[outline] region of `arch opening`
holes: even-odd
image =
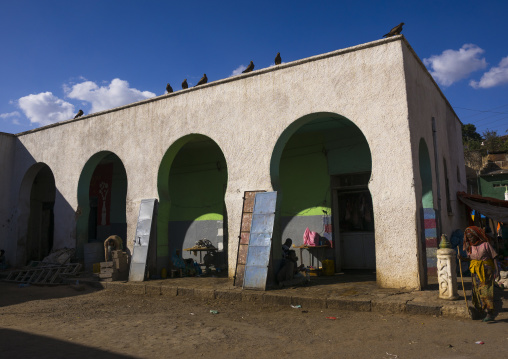
[[[324,259],[334,260],[336,272],[346,269],[361,269],[374,270],[376,265],[375,250],[374,215],[371,195],[368,185],[371,176],[372,162],[369,145],[361,130],[349,119],[333,113],[316,113],[301,118],[290,125],[280,137],[274,149],[271,164],[272,185],[279,192],[278,201],[281,242],[290,237],[296,247],[303,245],[303,234],[307,227],[327,240],[331,248],[320,248],[301,251],[302,263],[316,267],[322,266]],[[274,243],[274,249],[279,249],[282,243]]]
[[[157,229],[158,233],[157,254],[157,265],[158,271],[172,263],[172,258],[177,252],[182,259],[189,259],[201,265],[200,269],[227,276],[228,244],[227,217],[226,207],[224,201],[228,177],[226,160],[220,148],[213,140],[206,136],[198,134],[191,134],[177,140],[167,151],[160,165],[158,176],[159,208]],[[217,251],[184,251],[195,246],[197,241],[207,239]]]
[[[16,260],[16,265],[25,265],[31,261],[40,261],[50,253],[53,247],[54,233],[54,209],[56,189],[54,176],[49,166],[43,163],[37,163],[30,168],[25,175],[21,185],[18,206],[18,222],[19,226],[18,233],[18,240]]]
[[[124,165],[117,155],[108,151],[104,151],[95,154],[86,163],[81,173],[78,185],[78,208],[79,216],[77,222],[77,244],[76,253],[79,258],[85,257],[85,268],[95,261],[103,261],[104,254],[102,245],[106,238],[113,234],[122,237],[124,248],[126,248],[127,225],[126,218],[127,177]]]
[[[432,169],[430,157],[427,145],[423,137],[419,144],[419,168],[421,183],[421,208],[420,219],[422,231],[420,237],[420,250],[421,255],[420,264],[420,283],[423,288],[428,284],[428,275],[437,275],[437,260],[436,256],[437,242],[437,232],[436,211],[434,208],[434,202],[432,174]]]

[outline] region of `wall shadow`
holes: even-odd
[[[51,167],[41,162],[37,162],[17,137],[14,157],[15,161],[12,171],[11,194],[8,213],[13,219],[9,224],[7,241],[3,243],[7,260],[11,268],[20,267],[26,265],[26,259],[24,254],[26,250],[30,212],[30,196],[34,182],[40,169],[46,167],[51,171]],[[76,244],[75,239],[75,226],[76,212],[56,186],[52,211],[52,229],[53,234],[52,243],[52,249],[69,248],[74,248]],[[59,183],[60,178],[54,177],[55,184]]]
[[[5,307],[35,300],[43,300],[78,296],[95,292],[99,290],[86,285],[84,285],[84,290],[78,291],[67,285],[63,285],[45,286],[32,284],[27,287],[19,287],[19,283],[4,282],[0,282],[0,307]]]
[[[8,329],[0,329],[0,346],[3,358],[23,358],[54,359],[65,358],[84,359],[93,358],[97,359],[136,358],[134,357],[110,352],[82,345],[38,335],[31,334],[16,330]]]

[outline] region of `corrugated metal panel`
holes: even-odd
[[[244,201],[242,211],[242,218],[240,232],[238,249],[237,258],[237,265],[235,275],[234,286],[243,286],[244,273],[247,256],[250,234],[252,218],[252,215],[256,193],[263,192],[266,191],[245,191],[243,199]]]
[[[247,258],[243,283],[243,288],[250,289],[265,290],[271,249],[271,242],[273,230],[277,192],[264,192],[256,194],[254,205]]]
[[[129,281],[144,281],[146,272],[148,255],[151,241],[153,241],[153,234],[154,220],[156,216],[158,203],[157,199],[144,199],[141,201],[138,220],[131,261],[129,276]]]

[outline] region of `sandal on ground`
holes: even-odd
[[[481,321],[486,322],[495,322],[495,318],[489,315],[488,315]]]

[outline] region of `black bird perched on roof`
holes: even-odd
[[[404,24],[403,22],[401,23],[390,30],[390,32],[382,36],[385,37],[389,37],[397,35],[401,35],[400,34],[402,30],[402,28]]]
[[[75,115],[74,119],[76,119],[80,117],[85,113],[80,109],[76,115]]]
[[[169,83],[167,83],[166,89],[167,93],[172,93],[173,91],[173,90]]]
[[[187,79],[184,79],[184,80],[181,85],[182,87],[182,89],[187,89],[188,87]]]
[[[275,65],[280,65],[281,63],[281,59],[280,52],[278,52],[276,56],[274,62],[275,60]]]
[[[201,84],[206,84],[208,79],[207,78],[206,74],[203,75],[203,76],[198,82],[196,86],[203,85]]]
[[[253,61],[250,61],[249,65],[247,67],[243,72],[242,70],[242,73],[246,73],[250,72],[254,69],[254,65]]]

